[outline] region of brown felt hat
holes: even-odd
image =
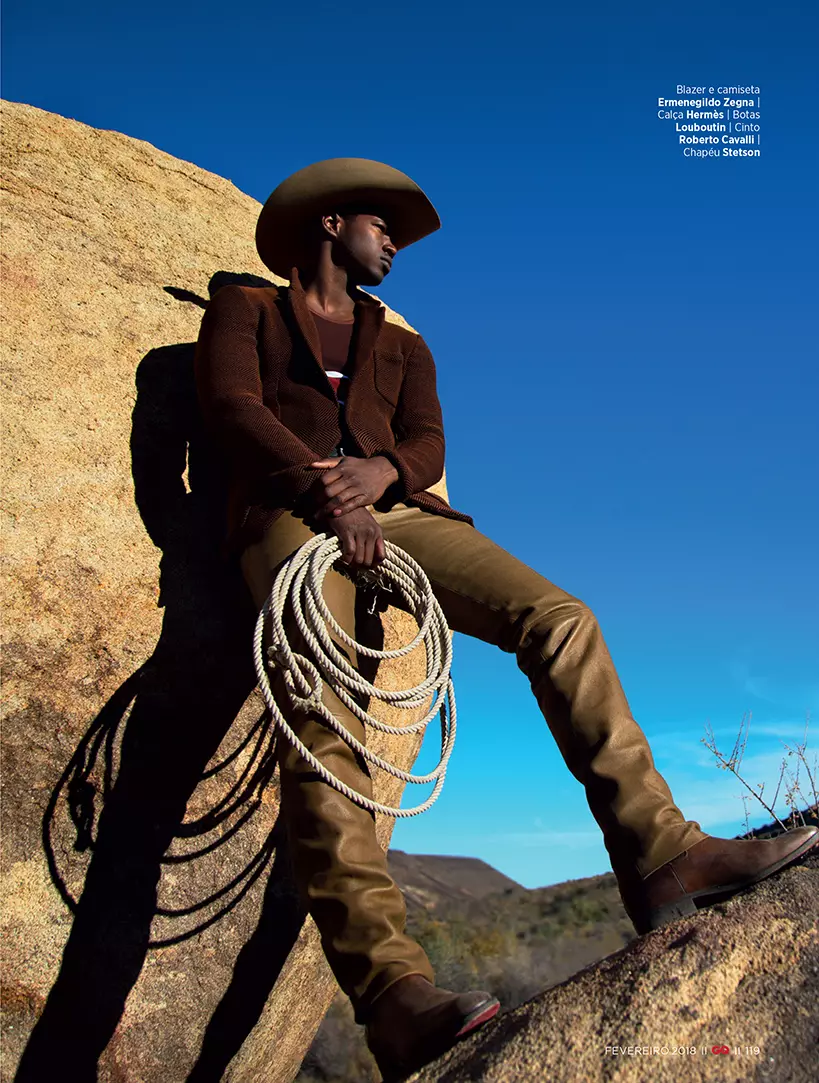
[[[360,158],[335,158],[314,163],[294,173],[281,182],[268,198],[259,216],[256,231],[256,245],[262,261],[276,274],[287,279],[303,255],[302,248],[305,228],[313,218],[343,206],[373,207],[370,213],[383,215],[387,222],[390,238],[398,249],[404,248],[440,228],[440,219],[432,204],[420,187],[404,173],[384,163]]]

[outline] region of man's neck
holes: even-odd
[[[299,269],[299,277],[309,308],[321,315],[325,315],[332,319],[348,319],[353,316],[355,303],[354,293],[355,285],[349,282],[348,274],[345,268],[322,262],[314,269]]]

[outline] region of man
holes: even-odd
[[[594,615],[582,604],[483,536],[468,517],[428,491],[444,474],[444,437],[433,359],[423,337],[386,317],[383,305],[358,287],[380,285],[399,251],[440,227],[438,215],[421,189],[398,169],[365,159],[336,159],[313,164],[287,178],[271,195],[258,219],[257,244],[262,259],[289,287],[224,287],[215,294],[203,320],[197,351],[197,377],[204,418],[233,465],[229,534],[257,607],[261,607],[280,563],[318,531],[337,535],[349,571],[375,566],[384,558],[384,538],[409,552],[425,569],[452,629],[475,636],[515,654],[569,768],[585,788],[590,807],[602,831],[627,911],[641,934],[759,881],[800,857],[818,840],[817,828],[802,828],[765,842],[712,839],[678,810],[630,710]],[[280,752],[282,804],[290,835],[297,879],[339,984],[350,997],[385,1079],[397,1079],[430,1059],[497,1012],[498,1002],[483,992],[459,994],[437,989],[426,954],[405,932],[405,906],[376,838],[373,815],[319,779],[289,745]],[[367,797],[373,792],[365,761],[323,722],[302,715],[292,721],[303,741],[339,778]],[[355,583],[352,577],[333,570],[324,584],[327,602],[343,629],[355,637]],[[363,724],[325,687],[324,703],[363,742]]]

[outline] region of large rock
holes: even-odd
[[[523,1080],[641,1083],[647,1079],[671,1083],[698,1083],[717,1079],[809,1083],[816,1080],[819,1020],[819,856],[814,856],[738,897],[646,936],[493,1022],[432,1065],[412,1076],[417,1083],[460,1083],[470,1079],[486,1083],[519,1083]]]
[[[258,261],[252,240],[259,205],[225,180],[122,134],[105,132],[21,104],[3,104],[4,235],[4,589],[7,637],[4,686],[3,1078],[10,1080],[36,1019],[40,1017],[20,1079],[95,1079],[114,1082],[291,1080],[336,989],[310,920],[306,921],[292,889],[277,823],[278,785],[271,762],[272,737],[258,697],[248,651],[253,618],[237,574],[216,555],[220,473],[199,430],[192,376],[192,351],[209,288],[236,273],[276,281]],[[381,674],[395,686],[417,683],[424,661],[416,656]],[[409,638],[409,618],[391,610],[383,617],[388,647]],[[418,745],[375,741],[376,750],[409,767]],[[376,797],[394,804],[401,793],[396,779],[377,777]],[[393,821],[379,817],[379,836],[386,849]]]

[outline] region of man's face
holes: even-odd
[[[357,213],[343,216],[335,215],[326,216],[325,222],[332,225],[336,237],[334,259],[347,269],[350,280],[357,285],[379,285],[388,273],[397,249],[390,239],[386,220],[377,214]]]

